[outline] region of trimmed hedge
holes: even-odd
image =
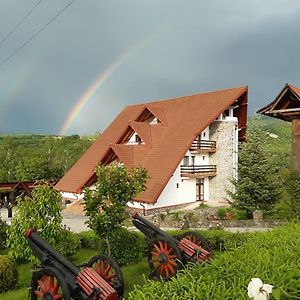
[[[128,231],[126,228],[122,228],[114,232],[109,236],[109,240],[111,248],[111,256],[117,261],[119,265],[124,265],[135,262],[139,261],[145,254],[146,242],[144,237],[141,233]],[[76,234],[80,241],[81,248],[87,248],[97,250],[102,254],[108,254],[107,246],[106,242],[99,237],[92,231],[86,231]]]
[[[213,250],[222,251],[228,251],[235,248],[240,246],[244,244],[243,243],[247,241],[248,239],[252,234],[253,233],[235,233],[224,231],[223,229],[217,230],[218,229],[215,229],[211,230],[188,230],[172,231],[168,231],[167,234],[169,234],[173,236],[179,235],[187,231],[194,231],[198,233],[206,239],[211,245],[213,249]]]
[[[80,240],[77,234],[74,233],[67,230],[62,230],[60,234],[59,238],[55,246],[54,247],[57,251],[61,252],[61,254],[69,258],[71,257],[79,251],[80,247]]]
[[[91,231],[84,231],[77,234],[77,235],[80,240],[80,247],[83,248],[87,248],[95,250],[99,250],[101,245],[101,241],[99,236],[97,236],[94,232],[90,230]]]
[[[12,259],[5,255],[0,255],[0,293],[2,293],[15,288],[18,278],[17,266],[16,262]]]
[[[247,286],[251,279],[255,277],[261,278],[263,282],[274,286],[271,299],[281,300],[292,299],[299,299],[300,293],[300,224],[289,224],[273,230],[272,232],[268,232],[252,234],[243,245],[220,255],[208,263],[191,265],[180,271],[177,277],[168,282],[151,282],[142,288],[136,287],[129,295],[128,300],[136,299],[140,300],[145,299],[149,300],[158,299],[162,300],[167,299],[178,299],[185,300],[189,299],[200,300],[236,299],[243,300],[249,299],[247,295]]]
[[[135,232],[131,232],[124,228],[120,228],[119,230],[112,233],[109,237],[111,248],[111,254],[118,263],[120,265],[124,265],[135,262],[139,261],[145,254],[146,243],[143,235],[139,233]],[[107,253],[107,245],[103,240],[100,246],[100,250],[103,254]]]

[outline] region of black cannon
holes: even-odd
[[[67,300],[71,299],[82,300],[88,299],[99,300],[117,300],[122,297],[124,290],[124,283],[121,271],[118,265],[111,257],[103,255],[99,255],[92,258],[83,267],[75,266],[56,250],[49,245],[47,241],[40,237],[36,231],[30,228],[26,232],[26,237],[29,245],[33,252],[38,258],[42,265],[38,270],[33,272],[31,283],[31,300],[41,299],[46,300],[58,300],[62,299]]]
[[[211,251],[212,249],[210,245],[202,236],[195,232],[189,232],[173,237],[168,235],[159,228],[138,214],[136,213],[132,215],[132,223],[147,237],[148,243],[148,262],[151,270],[149,276],[153,278],[161,278],[168,279],[175,275],[177,271],[183,267],[187,262],[203,262],[208,260],[211,256]]]

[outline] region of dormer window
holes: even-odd
[[[156,124],[160,123],[158,119],[155,117],[154,117],[152,121],[151,120],[150,124]]]
[[[135,135],[135,141],[137,144],[141,144],[142,143],[142,139],[136,134]]]

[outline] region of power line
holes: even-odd
[[[21,50],[28,44],[36,37],[47,27],[58,17],[76,0],[72,0],[65,6],[53,17],[42,27],[26,41],[22,44],[10,55],[0,63],[0,68],[3,65],[12,58]]]
[[[9,31],[7,35],[0,41],[0,45],[4,43],[16,30],[32,13],[40,4],[42,1],[43,0],[39,0],[31,10],[19,21],[11,31]]]

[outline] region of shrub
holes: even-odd
[[[77,234],[75,234],[67,230],[63,230],[62,229],[61,234],[55,246],[56,250],[60,252],[63,255],[70,258],[71,257],[80,250],[80,239]]]
[[[18,277],[17,266],[14,260],[5,255],[1,255],[0,258],[0,293],[2,293],[12,289],[16,286],[16,284]]]
[[[41,182],[31,191],[31,196],[27,196],[23,199],[20,197],[17,198],[17,209],[11,225],[8,231],[7,245],[10,251],[9,255],[15,259],[27,261],[37,261],[30,248],[25,237],[25,233],[28,228],[34,228],[38,230],[41,237],[45,238],[50,244],[54,245],[59,238],[62,227],[61,222],[62,222],[61,209],[61,196],[59,191],[53,188],[46,183]]]
[[[6,242],[8,226],[5,221],[3,221],[0,217],[0,249],[4,249],[6,246]]]
[[[96,235],[93,231],[85,231],[77,234],[78,237],[80,241],[80,247],[83,248],[87,248],[91,249],[98,250],[100,249],[101,243],[100,237]]]
[[[245,243],[251,235],[250,233],[235,233],[229,232],[222,230],[217,230],[213,229],[215,230],[203,230],[205,231],[197,230],[195,231],[207,240],[214,250],[220,251],[224,251],[224,250],[228,251],[243,245],[244,241]],[[167,235],[168,234],[172,236],[177,236],[182,234],[187,231],[185,230],[181,230],[177,231],[167,231]]]
[[[142,287],[136,287],[129,295],[128,300],[139,299],[145,299],[149,300],[156,299],[191,299],[212,300],[235,299],[244,300],[249,299],[247,295],[247,286],[251,279],[256,277],[261,278],[263,282],[273,285],[272,299],[299,299],[300,291],[300,280],[299,257],[300,241],[299,237],[300,233],[300,224],[291,224],[275,229],[271,232],[258,233],[251,235],[243,245],[220,255],[208,263],[194,265],[190,264],[184,269],[179,272],[177,277],[168,282],[152,282]]]
[[[235,218],[238,220],[246,220],[248,219],[248,215],[247,211],[242,210],[238,210],[237,212],[236,210]]]
[[[119,265],[124,265],[130,263],[139,261],[143,257],[145,253],[146,244],[144,236],[136,232],[131,232],[124,228],[120,228],[120,229],[114,232],[109,236],[109,240],[111,247],[111,254],[116,261],[117,261]],[[100,253],[102,254],[108,253],[106,242],[103,239],[100,246]]]

